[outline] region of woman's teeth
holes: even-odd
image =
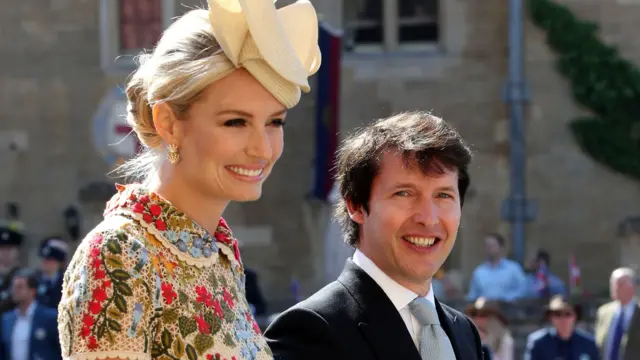
[[[250,177],[255,177],[261,175],[264,169],[260,169],[252,170],[239,167],[235,167],[231,166],[233,167],[228,167],[228,169],[237,174]]]

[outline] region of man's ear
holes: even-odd
[[[355,206],[351,200],[350,199],[346,199],[345,201],[348,212],[351,219],[353,221],[357,223],[362,225],[364,222],[365,217],[365,213],[363,207],[361,206]]]

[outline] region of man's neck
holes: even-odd
[[[564,333],[560,331],[556,330],[558,337],[559,337],[563,340],[567,340],[570,339],[573,334],[573,330],[574,332],[573,328],[571,331]]]
[[[33,299],[29,300],[27,300],[22,303],[18,305],[19,312],[21,316],[25,316],[27,312],[28,309],[33,302]]]
[[[631,303],[634,299],[635,298],[630,298],[632,299],[629,299],[625,301],[619,301],[620,305],[623,307],[624,307]]]
[[[497,266],[500,262],[502,258],[503,257],[497,257],[495,258],[489,258],[488,260],[489,264],[493,266]]]

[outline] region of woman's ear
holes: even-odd
[[[169,105],[165,103],[156,103],[152,109],[153,121],[156,131],[160,137],[164,140],[165,144],[169,144],[180,145],[180,142],[182,134],[179,120]]]

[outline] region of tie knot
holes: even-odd
[[[433,325],[438,325],[440,324],[435,308],[432,303],[423,297],[419,297],[410,302],[409,307],[411,312],[422,326]]]

